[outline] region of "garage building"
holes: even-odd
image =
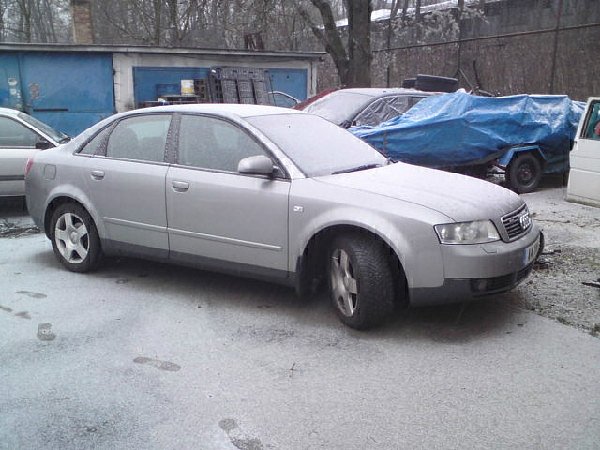
[[[21,110],[72,136],[115,112],[121,112],[136,108],[147,102],[157,100],[165,89],[172,91],[183,80],[205,79],[213,68],[229,68],[266,69],[270,90],[282,92],[301,100],[315,94],[316,87],[317,64],[323,53],[270,52],[266,51],[194,49],[186,48],[164,48],[141,46],[70,45],[61,44],[0,44],[0,106]]]

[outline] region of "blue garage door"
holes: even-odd
[[[307,91],[308,73],[306,69],[269,69],[272,88],[275,91],[279,91],[284,92],[300,100],[303,100],[307,98]]]
[[[24,111],[45,122],[55,128],[73,136],[106,117],[114,113],[113,71],[112,64],[112,54],[68,53],[20,53],[19,60]]]
[[[20,73],[18,56],[15,54],[0,54],[0,107],[4,107],[19,110],[23,110],[23,102],[22,97]]]
[[[134,97],[136,107],[142,106],[142,103],[148,101],[155,101],[162,95],[179,95],[181,80],[186,80],[206,78],[209,72],[209,68],[177,67],[133,67]]]

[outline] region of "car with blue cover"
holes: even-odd
[[[537,95],[520,95],[504,97],[480,97],[461,92],[426,97],[408,110],[388,121],[372,126],[359,126],[349,129],[354,134],[367,142],[391,159],[433,168],[485,175],[491,166],[497,166],[504,171],[507,185],[519,193],[531,192],[537,188],[544,173],[566,173],[569,169],[569,156],[584,107],[582,102],[573,101],[565,96]]]

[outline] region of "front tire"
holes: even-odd
[[[93,270],[98,266],[102,255],[99,237],[96,227],[90,215],[81,205],[74,203],[66,203],[59,206],[52,215],[51,228],[51,240],[55,257],[69,270],[75,272],[87,272]]]
[[[512,159],[507,168],[505,175],[508,186],[517,193],[529,193],[534,191],[538,186],[542,177],[542,165],[539,159],[531,153],[522,153]]]
[[[389,257],[383,244],[370,237],[356,233],[344,235],[335,238],[330,249],[327,268],[330,297],[336,312],[341,321],[350,327],[356,329],[367,329],[379,325],[392,314],[394,307],[394,279],[389,261]]]

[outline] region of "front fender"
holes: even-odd
[[[442,259],[439,243],[432,226],[414,218],[402,218],[389,214],[383,214],[377,211],[344,205],[327,209],[307,220],[290,220],[290,235],[295,237],[290,243],[290,250],[289,261],[290,267],[295,267],[300,256],[302,256],[311,238],[318,233],[328,228],[342,225],[357,227],[368,231],[380,237],[396,254],[404,270],[409,287],[429,287],[442,285],[444,277]]]
[[[540,156],[544,162],[547,158],[541,148],[537,145],[526,145],[522,146],[513,147],[509,148],[498,160],[499,165],[503,167],[507,167],[514,156],[520,153],[529,152],[533,152]]]

